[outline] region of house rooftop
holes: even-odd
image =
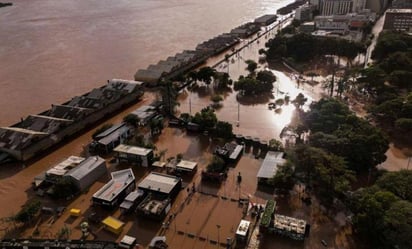
[[[93,198],[95,198],[103,200],[109,202],[113,200],[115,198],[127,187],[128,187],[131,182],[135,181],[135,178],[132,169],[128,168],[130,169],[119,170],[121,171],[115,171],[111,173],[112,179],[96,192],[93,196]]]

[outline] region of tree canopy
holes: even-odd
[[[356,233],[365,239],[375,248],[399,248],[401,249],[412,248],[412,242],[410,239],[412,236],[412,211],[411,192],[412,171],[403,170],[402,171],[386,173],[377,180],[376,184],[368,188],[357,190],[350,199],[350,208],[354,215],[352,219],[353,226]]]
[[[339,101],[334,99],[323,99],[311,105],[311,110],[304,114],[304,125],[310,130],[311,134],[309,138],[309,143],[313,146],[324,149],[328,151],[344,158],[351,169],[360,172],[368,170],[372,168],[386,160],[385,152],[388,150],[388,142],[379,129],[373,126],[363,119],[359,118],[350,111],[346,105]]]
[[[256,77],[256,78],[250,75],[246,77],[241,76],[235,83],[234,86],[234,90],[237,91],[241,92],[241,94],[246,96],[255,95],[271,92],[273,88],[273,84],[276,80],[276,76],[270,71],[263,71],[258,73]]]
[[[324,37],[317,37],[304,33],[300,33],[289,37],[283,36],[277,36],[266,43],[268,49],[266,53],[268,59],[274,59],[284,57],[290,57],[299,62],[306,62],[317,57],[327,55],[335,55],[345,57],[351,61],[360,53],[365,53],[365,47],[363,44],[336,38]]]

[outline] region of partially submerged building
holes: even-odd
[[[180,190],[182,186],[181,178],[169,175],[158,173],[152,172],[138,184],[138,188],[148,194],[145,199],[138,205],[137,209],[137,213],[146,217],[154,219],[162,219],[166,216],[169,211],[171,207],[172,200],[176,197]]]
[[[144,196],[144,191],[140,190],[135,190],[127,195],[123,202],[120,204],[120,208],[122,212],[123,213],[127,213],[133,210],[142,199]]]
[[[276,234],[288,237],[295,240],[304,240],[305,237],[308,236],[310,230],[309,226],[305,220],[299,219],[278,214],[276,214],[276,202],[273,200],[267,200],[262,216],[260,220],[259,229],[262,233],[271,234]]]
[[[254,23],[258,24],[262,26],[267,26],[273,23],[277,20],[277,16],[275,15],[268,14],[259,17],[254,20]]]
[[[144,105],[146,106],[142,106],[131,112],[131,114],[136,115],[139,120],[139,125],[144,126],[148,124],[152,118],[156,116],[157,112],[155,107],[150,105]]]
[[[153,161],[153,150],[151,149],[135,146],[123,144],[121,144],[114,148],[115,156],[119,161],[125,161],[129,163],[140,165],[144,167],[146,167],[150,166]]]
[[[283,152],[278,152],[268,151],[264,160],[257,174],[258,182],[259,184],[266,183],[275,176],[279,166],[284,164],[287,161],[283,158],[284,154]]]
[[[138,185],[138,189],[140,189],[155,196],[162,198],[170,198],[172,199],[176,197],[180,190],[182,186],[182,182],[181,178],[175,176],[154,172],[152,172],[141,181]]]
[[[101,177],[107,173],[106,161],[102,158],[97,156],[92,156],[84,160],[76,167],[67,172],[64,177],[71,180],[76,186],[78,190],[83,191],[88,188]]]
[[[218,155],[224,159],[229,162],[234,162],[238,160],[239,160],[243,153],[244,147],[245,146],[234,143],[226,143],[223,147],[217,146],[214,152],[214,153]]]
[[[184,160],[180,160],[176,165],[175,167],[175,171],[179,173],[183,173],[194,174],[197,170],[198,163],[196,162]]]
[[[52,105],[52,108],[36,115],[30,115],[20,122],[8,127],[0,127],[0,151],[5,152],[19,160],[25,161],[45,151],[49,148],[54,145],[96,122],[111,113],[134,101],[138,100],[143,94],[141,86],[141,82],[119,80],[116,79],[108,81],[107,85],[95,89],[85,94],[74,98],[60,105]]]
[[[95,136],[93,142],[89,146],[89,150],[91,153],[102,154],[107,154],[113,151],[115,147],[124,142],[131,137],[132,133],[132,129],[125,123],[121,123],[115,125]]]
[[[115,171],[111,173],[112,179],[101,188],[93,195],[92,200],[93,204],[102,206],[112,208],[120,204],[130,192],[134,191],[136,187],[135,178],[132,170],[130,169],[119,170],[121,171]]]
[[[85,159],[86,158],[75,156],[69,156],[71,157],[67,158],[61,162],[52,167],[45,172],[45,178],[44,180],[51,183],[56,183],[63,178],[66,174],[66,173],[75,168],[82,163]]]

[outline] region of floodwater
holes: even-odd
[[[0,8],[0,106],[5,107],[1,111],[0,126],[6,126],[18,122],[20,118],[49,108],[51,104],[62,103],[74,96],[82,94],[105,83],[107,79],[116,78],[132,79],[137,69],[145,68],[149,65],[185,49],[194,49],[197,44],[221,33],[229,31],[233,28],[264,14],[275,13],[276,9],[289,3],[294,0],[228,0],[223,2],[218,0],[203,1],[189,0],[120,0],[116,1],[106,0],[92,0],[88,1],[76,0],[33,0],[29,1],[15,0],[12,7]]]
[[[28,1],[16,0],[14,6],[0,9],[0,57],[2,61],[0,68],[0,105],[4,107],[1,112],[0,125],[4,126],[17,122],[21,117],[48,109],[52,103],[61,103],[74,96],[81,94],[101,85],[109,78],[122,78],[131,79],[136,71],[182,50],[194,48],[196,44],[263,14],[274,13],[275,9],[293,1],[252,1],[228,0],[223,3],[217,0],[205,1],[184,0],[122,1],[96,0],[92,1],[68,0],[55,1],[37,0]],[[310,101],[319,97],[319,89],[299,84],[280,71],[273,71],[278,78],[273,94],[273,98],[256,101],[240,101],[239,106],[234,92],[224,93],[225,100],[222,108],[217,111],[218,118],[239,125],[234,132],[264,139],[276,138],[285,124],[289,123],[293,110],[292,104],[283,107],[280,115],[267,108],[267,102],[282,98],[287,94],[293,99],[299,92],[304,92]],[[1,169],[0,174],[0,191],[2,203],[9,203],[0,207],[0,218],[8,217],[16,213],[27,200],[35,196],[30,183],[36,175],[70,155],[79,155],[90,140],[93,128],[31,165],[22,165]],[[185,159],[196,160],[205,168],[213,148],[210,142],[198,137],[192,137],[174,129],[166,129],[156,143],[160,150],[167,149],[166,158],[183,152]],[[258,203],[272,196],[256,192],[256,172],[261,162],[250,155],[242,159],[238,168],[231,171],[228,184],[214,190],[224,195],[228,192],[235,196],[253,196]],[[264,43],[264,36],[259,43],[253,43],[239,53],[229,65],[217,67],[219,71],[229,71],[233,79],[245,73],[245,59],[257,59],[257,51]],[[179,111],[194,113],[210,103],[208,89],[203,89],[206,93],[199,91],[187,92],[181,96]],[[129,218],[124,231],[139,235],[142,244],[147,244],[150,236],[155,234],[160,226],[153,225],[147,228],[148,224]],[[70,221],[65,213],[65,219],[59,219],[52,228],[46,223],[45,237],[54,238],[56,232],[65,223],[73,227],[72,238],[79,238],[78,224],[81,220]],[[88,210],[90,197],[107,179],[94,184],[89,192],[70,203],[70,207],[80,207]],[[143,101],[130,107],[107,121],[117,123],[128,113],[143,104],[149,104],[155,97],[147,92]],[[237,189],[233,179],[240,169],[245,179],[242,189]],[[97,238],[114,238],[99,227],[96,231]],[[7,224],[0,223],[0,233],[8,232]],[[308,248],[316,248],[317,236],[312,245],[304,245]],[[215,204],[213,200],[206,200],[206,206]],[[141,178],[144,173],[139,171],[135,174]],[[197,185],[200,179],[196,176],[193,180]],[[335,234],[325,235],[333,239]],[[27,231],[26,235],[30,236],[32,231]],[[110,170],[116,169],[111,164]],[[180,203],[181,195],[176,203]]]

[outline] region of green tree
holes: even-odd
[[[225,163],[223,159],[218,156],[213,156],[210,162],[207,166],[207,172],[212,173],[222,173],[225,169]]]
[[[211,99],[211,101],[215,104],[213,105],[218,105],[221,100],[222,102],[223,98],[221,95],[215,94],[216,95],[212,95],[210,99]]]
[[[412,202],[412,170],[402,170],[395,172],[387,172],[377,180],[376,185],[383,189],[391,192],[401,199],[406,200]]]
[[[388,191],[383,191],[374,186],[373,188],[361,189],[355,192],[351,199],[351,209],[354,214],[352,220],[353,226],[356,233],[365,239],[367,239],[370,244],[374,246],[382,245],[385,243],[384,234],[385,226],[383,218],[385,215],[386,211],[390,209],[391,205],[399,200],[394,194]]]
[[[53,187],[53,192],[52,197],[56,199],[64,199],[73,196],[79,192],[79,190],[75,184],[74,183],[74,182],[67,178],[61,178]]]
[[[250,60],[246,60],[245,62],[247,65],[246,70],[247,68],[247,72],[248,70],[250,74],[254,74],[256,69],[257,69],[258,65],[255,61],[248,59]]]
[[[299,109],[306,103],[307,99],[302,93],[299,93],[293,101],[292,99],[292,103],[297,107],[295,108]]]
[[[270,181],[270,182],[275,188],[287,191],[292,189],[295,183],[293,178],[294,174],[294,169],[293,164],[289,161],[287,161],[284,165],[280,165],[277,170],[275,175]]]
[[[205,129],[207,130],[212,128],[216,126],[217,120],[216,114],[215,114],[213,109],[211,108],[205,108],[200,111],[201,112],[196,113],[192,120],[192,122],[197,124],[202,128],[200,129]]]
[[[273,138],[274,139],[270,139],[269,142],[268,147],[269,145],[269,150],[274,151],[281,151],[285,150],[283,148],[282,142],[278,140]]]
[[[234,134],[233,133],[233,128],[232,124],[231,124],[227,122],[222,121],[218,121],[216,124],[215,132],[217,137],[223,138],[225,139],[229,139],[233,138]]]
[[[391,248],[399,248],[403,249],[412,248],[412,203],[407,201],[399,201],[395,202],[385,214],[383,218],[385,228],[383,234],[387,246]]]
[[[257,73],[256,79],[262,83],[265,84],[271,84],[275,82],[276,82],[277,78],[276,77],[272,72],[272,71],[265,70]]]
[[[203,82],[207,85],[211,85],[209,84],[211,83],[213,78],[214,78],[216,73],[215,69],[214,69],[210,67],[201,67],[197,73],[197,79]]]
[[[33,200],[24,205],[20,211],[14,216],[14,220],[18,222],[26,224],[27,223],[31,222],[38,214],[40,210],[42,204],[41,203],[39,200]]]

